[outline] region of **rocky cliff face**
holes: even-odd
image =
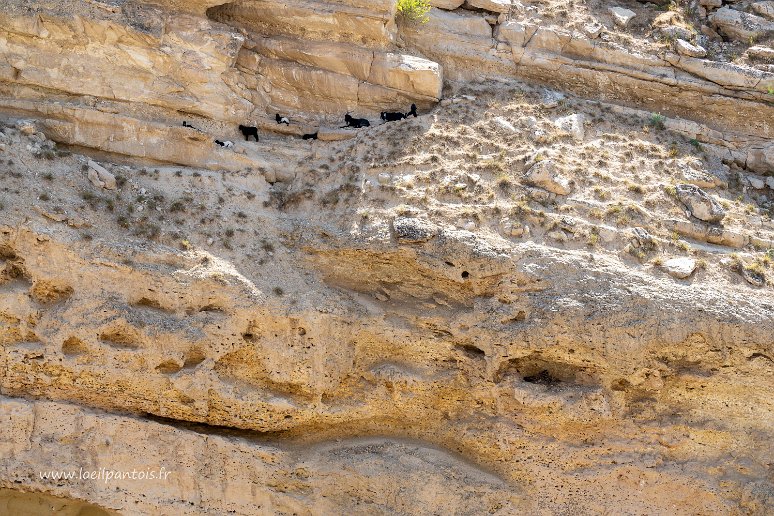
[[[82,2],[13,0],[0,19],[2,122],[0,137],[0,513],[56,507],[63,514],[479,514],[720,513],[767,514],[774,505],[771,440],[774,426],[774,213],[769,91],[772,73],[758,64],[686,57],[642,34],[643,6],[626,32],[596,3],[581,15],[500,1],[435,2],[426,25],[400,20],[391,1]],[[415,102],[421,116],[357,131],[338,129],[340,114],[404,110]],[[161,478],[51,479],[49,471],[161,472]],[[647,25],[668,33],[689,26],[687,13]],[[235,126],[246,121],[259,127],[261,141],[245,143]],[[290,126],[275,124],[275,111],[291,116]],[[233,149],[213,145],[214,138],[236,140]],[[297,138],[317,131],[318,142]]]

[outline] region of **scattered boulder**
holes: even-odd
[[[548,159],[536,163],[528,170],[524,177],[525,181],[529,184],[558,195],[568,195],[572,190],[572,186],[570,180],[562,175],[557,169],[556,165],[552,160]]]
[[[584,115],[575,113],[558,119],[554,123],[556,127],[563,131],[570,133],[576,140],[583,140],[585,135],[584,123],[585,119]]]
[[[634,247],[647,251],[653,250],[658,247],[654,238],[646,229],[639,227],[634,227],[631,231],[631,242]]]
[[[752,171],[762,175],[774,173],[774,143],[761,147],[755,147],[749,150],[747,154],[746,164],[746,168]]]
[[[774,20],[774,1],[768,0],[769,1],[756,2],[751,5],[752,10],[757,14],[761,16],[770,20]]]
[[[688,29],[684,27],[673,25],[669,25],[667,26],[661,27],[658,31],[662,37],[675,40],[679,39],[688,40],[693,39],[694,33]]]
[[[506,217],[500,220],[499,225],[500,232],[505,236],[520,237],[525,236],[529,236],[530,231],[528,227],[522,225],[518,222],[511,221],[509,217]]]
[[[398,241],[404,243],[419,243],[428,241],[437,234],[438,229],[436,225],[424,219],[401,217],[397,217],[393,223],[393,228]]]
[[[383,172],[377,176],[377,180],[380,185],[387,185],[389,184],[391,180],[391,176],[389,173]]]
[[[30,120],[19,120],[16,124],[17,129],[23,134],[28,136],[36,133],[37,130],[34,122]]]
[[[766,283],[766,279],[765,275],[758,271],[746,266],[741,261],[736,264],[737,272],[750,284],[757,287],[763,287]]]
[[[701,6],[708,8],[718,8],[722,6],[722,0],[700,0],[699,2]]]
[[[552,90],[544,90],[542,97],[542,103],[544,107],[549,108],[554,108],[558,106],[560,102],[565,99],[565,95],[560,92]]]
[[[715,188],[723,185],[724,183],[720,178],[710,173],[685,163],[678,163],[677,168],[680,172],[681,178],[683,182],[697,186],[701,188]]]
[[[752,188],[759,190],[765,188],[766,184],[764,180],[764,179],[757,177],[752,176],[748,176],[747,181]]]
[[[616,6],[611,8],[610,6],[609,11],[612,16],[614,20],[615,24],[622,28],[627,26],[632,19],[636,16],[636,13],[628,9],[621,7]]]
[[[689,257],[680,257],[678,258],[673,258],[664,262],[661,268],[670,275],[679,279],[684,279],[690,277],[696,269],[696,260]]]
[[[94,186],[110,190],[115,190],[117,187],[116,179],[114,175],[97,163],[89,159],[88,164],[89,169],[87,176],[90,181]]]
[[[494,120],[495,123],[505,129],[509,131],[514,133],[518,131],[517,130],[514,125],[503,117],[496,117]]]
[[[676,50],[678,54],[697,58],[701,58],[707,56],[707,51],[702,46],[694,45],[683,39],[677,39],[675,46]]]
[[[719,203],[702,189],[694,185],[686,184],[680,184],[676,186],[677,196],[695,218],[708,222],[715,223],[722,221],[726,214],[725,211]]]
[[[774,48],[763,46],[756,45],[752,47],[748,48],[746,52],[749,58],[760,61],[774,62]]]
[[[454,10],[462,6],[465,0],[429,0],[429,4],[434,7],[446,10]]]
[[[604,29],[603,25],[599,23],[595,22],[587,23],[583,28],[583,32],[591,39],[597,39],[602,33]]]
[[[466,0],[464,6],[468,8],[481,9],[492,12],[499,13],[508,13],[512,5],[512,0]]]
[[[727,7],[719,9],[709,17],[711,25],[729,38],[746,43],[752,40],[764,39],[774,35],[774,22],[769,21],[764,18],[732,9]]]

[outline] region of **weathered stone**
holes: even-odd
[[[763,46],[756,45],[751,47],[746,50],[747,55],[751,58],[757,60],[772,62],[774,62],[774,48]]]
[[[764,179],[762,178],[752,176],[748,176],[747,181],[752,188],[759,190],[765,188],[766,184]]]
[[[508,13],[512,4],[512,0],[465,0],[465,7],[470,8],[481,9],[496,13]]]
[[[770,20],[774,20],[774,1],[770,0],[765,1],[756,2],[751,5],[752,10],[757,14],[761,16]]]
[[[748,169],[759,174],[769,174],[774,173],[774,144],[769,144],[761,147],[757,146],[750,148],[747,154],[745,164]]]
[[[679,279],[684,279],[690,277],[696,269],[696,260],[689,257],[679,257],[670,259],[663,263],[662,268],[663,270],[672,276]]]
[[[454,10],[460,7],[466,0],[429,0],[429,4],[433,7],[448,10]]]
[[[735,40],[747,43],[752,40],[768,38],[774,35],[774,22],[769,21],[764,18],[726,7],[719,9],[709,17],[711,24],[726,36]]]
[[[29,120],[21,120],[16,123],[16,126],[22,134],[29,135],[34,134],[37,130],[36,126],[34,122]]]
[[[586,24],[583,28],[583,31],[589,38],[594,39],[598,38],[602,33],[605,27],[601,24],[596,22]]]
[[[632,240],[631,241],[634,247],[649,251],[655,249],[657,246],[656,242],[652,235],[644,228],[640,227],[635,227],[631,229]]]
[[[390,182],[392,178],[390,174],[385,172],[383,172],[378,174],[377,179],[378,183],[381,185],[388,185]]]
[[[438,229],[436,225],[424,219],[401,217],[397,217],[393,223],[393,228],[398,241],[406,243],[416,243],[425,242],[437,234]]]
[[[725,217],[725,211],[717,201],[701,189],[694,185],[684,184],[678,184],[676,188],[677,195],[680,200],[689,210],[694,217],[707,222],[718,223]]]
[[[555,163],[550,158],[536,163],[527,171],[524,177],[526,182],[529,184],[558,195],[566,195],[572,192],[572,185],[569,179],[564,176],[558,171]]]
[[[585,115],[576,113],[557,119],[554,123],[557,128],[572,135],[577,140],[583,140],[585,135],[585,127],[584,129]]]
[[[682,39],[677,39],[675,46],[676,50],[679,54],[688,56],[693,57],[706,57],[707,52],[702,46],[694,45]]]
[[[496,124],[510,132],[513,133],[517,132],[517,130],[513,124],[503,117],[495,117],[494,122]]]
[[[608,11],[611,14],[616,25],[620,27],[626,27],[632,19],[636,16],[635,12],[628,9],[621,7],[616,6],[612,7],[609,7]]]
[[[700,5],[710,8],[718,8],[722,6],[722,0],[700,0]]]
[[[694,37],[694,33],[688,29],[684,27],[680,26],[668,25],[657,29],[658,33],[661,37],[673,40],[680,40],[678,39],[689,40]]]
[[[106,169],[97,163],[89,159],[88,164],[89,169],[88,178],[95,186],[111,190],[115,190],[117,185],[115,176]]]

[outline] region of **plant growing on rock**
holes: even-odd
[[[429,22],[428,12],[430,11],[431,7],[427,0],[397,0],[397,13],[403,18],[411,22],[423,24]]]
[[[663,130],[665,127],[664,123],[667,118],[659,113],[652,113],[649,120],[649,125],[650,125],[659,130]]]

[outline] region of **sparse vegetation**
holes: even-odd
[[[430,3],[426,0],[397,0],[397,11],[400,17],[410,22],[423,24],[428,22],[429,20],[428,14],[431,8]]]
[[[665,127],[665,123],[666,117],[658,113],[652,113],[649,119],[649,125],[659,130],[663,130]]]

